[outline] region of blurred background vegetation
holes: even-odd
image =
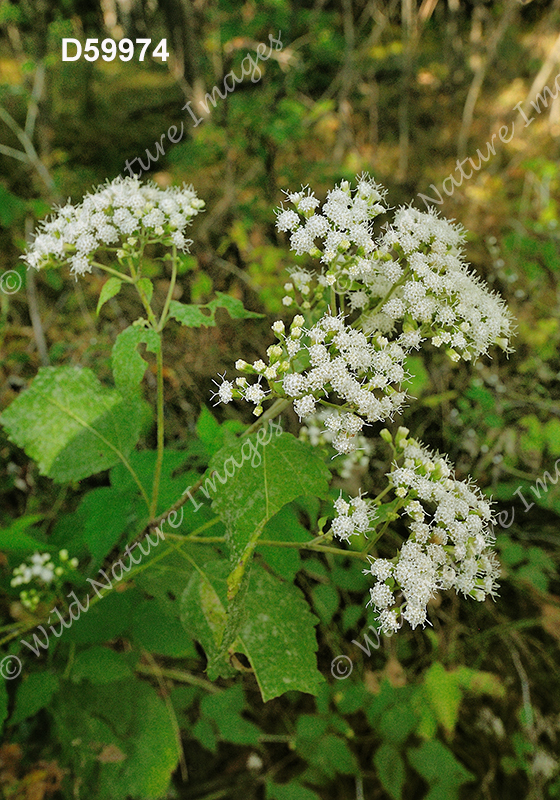
[[[185,130],[181,142],[169,143],[147,175],[163,186],[191,182],[208,207],[192,228],[193,247],[184,262],[177,299],[206,303],[219,289],[267,317],[237,324],[224,315],[218,328],[177,330],[170,345],[165,390],[169,439],[179,444],[195,434],[197,418],[208,401],[212,378],[240,357],[250,361],[265,354],[272,319],[281,316],[285,269],[295,263],[284,236],[275,232],[273,208],[283,200],[282,190],[310,184],[321,198],[334,183],[367,170],[389,190],[389,203],[426,206],[417,193],[443,198],[439,210],[468,229],[468,260],[506,298],[517,320],[516,353],[471,365],[453,364],[437,353],[413,359],[413,401],[403,420],[415,436],[451,455],[461,479],[470,474],[498,503],[497,543],[504,570],[500,599],[480,606],[447,597],[431,612],[433,628],[399,633],[368,656],[357,647],[373,618],[364,610],[368,582],[344,563],[329,571],[317,558],[302,558],[298,581],[319,617],[319,666],[328,681],[319,698],[290,693],[263,706],[251,674],[218,686],[168,684],[182,734],[189,781],[176,776],[169,797],[297,800],[401,797],[439,799],[560,798],[560,624],[559,541],[560,490],[555,464],[560,455],[559,153],[560,149],[560,9],[559,1],[467,2],[463,0],[335,0],[227,2],[223,0],[0,0],[0,271],[18,270],[23,287],[14,294],[0,293],[0,408],[5,408],[44,364],[90,366],[109,381],[111,342],[140,309],[116,297],[95,317],[101,273],[76,281],[65,271],[26,272],[18,259],[36,222],[63,198],[78,201],[92,186],[125,173],[125,161],[150,154],[172,124]],[[0,788],[10,800],[96,796],[94,785],[78,787],[68,743],[38,707],[22,723],[9,725],[0,753]],[[25,516],[40,514],[47,534],[61,513],[75,510],[84,486],[54,486],[1,434],[0,528]],[[169,60],[61,62],[61,38],[123,38],[167,39]],[[279,34],[284,47],[260,65],[261,81],[245,80],[195,127],[184,103],[200,111],[200,100],[233,69],[240,76],[243,57]],[[376,447],[369,473],[340,482],[346,490],[375,489],[387,467],[385,450]],[[441,186],[461,158],[479,163],[478,149],[488,160],[448,196]],[[343,682],[330,677],[330,659],[341,652],[354,659],[354,674]],[[203,678],[204,661],[195,651],[182,665]],[[214,411],[219,421],[243,417],[230,405]],[[167,278],[154,266],[155,291],[166,292]],[[496,135],[505,124],[513,134],[506,144]],[[105,688],[96,690],[99,703],[113,703]],[[7,586],[9,577],[5,558],[0,564]],[[10,597],[2,590],[7,622]],[[494,134],[495,155],[486,149]],[[296,418],[283,420],[296,432]]]

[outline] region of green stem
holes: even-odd
[[[100,269],[117,277],[124,282],[134,284],[133,278],[112,268],[102,264],[98,262],[93,261],[92,264]]]
[[[157,506],[164,450],[164,395],[163,372],[163,355],[162,351],[163,347],[162,336],[158,333],[160,337],[160,345],[157,351],[157,455],[152,494],[152,499],[150,507],[150,518],[155,517]]]
[[[394,488],[392,484],[389,483],[387,487],[374,498],[373,498],[372,502],[377,502],[383,498],[386,494]]]
[[[376,314],[385,304],[389,299],[395,290],[399,287],[403,285],[408,278],[411,273],[411,269],[407,268],[399,280],[395,283],[392,286],[385,296],[377,305],[372,311],[368,311],[367,313],[372,316]],[[355,323],[358,327],[362,319],[362,317]]]
[[[362,551],[364,555],[367,555],[384,534],[388,527],[390,523],[395,520],[388,519],[384,524],[379,533],[375,532],[375,534],[369,542],[365,549]],[[397,512],[404,504],[405,500],[400,498],[400,502],[398,502],[392,512]]]
[[[334,287],[331,286],[331,290],[330,305],[332,315],[334,316],[338,315],[337,314],[336,293]]]
[[[219,693],[221,689],[208,681],[181,670],[164,668],[158,665],[158,671],[163,677],[168,679],[186,683],[202,688],[211,693]],[[135,671],[145,675],[154,675],[154,669],[148,665],[140,664],[136,664]]]
[[[246,436],[252,433],[264,423],[264,422],[274,418],[279,415],[282,411],[290,405],[291,401],[284,398],[278,398],[269,409],[260,416],[240,437]]]
[[[304,549],[344,556],[359,558],[363,560],[366,556],[362,551],[346,550],[339,548],[327,546],[316,543],[316,539],[306,542],[285,542],[273,540],[268,540],[258,539],[256,546],[274,547]],[[184,543],[218,544],[226,542],[226,536],[221,536],[212,537],[184,536],[177,534],[172,534],[168,533],[165,538],[174,539]]]
[[[177,275],[177,249],[175,245],[173,245],[172,254],[172,274],[169,288],[157,330],[161,331],[166,324],[169,307],[175,286]]]

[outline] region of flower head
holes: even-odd
[[[119,177],[85,195],[81,203],[76,205],[68,203],[58,209],[50,219],[42,221],[34,240],[22,258],[29,267],[40,269],[50,263],[59,264],[68,263],[75,275],[91,272],[95,253],[113,244],[125,254],[131,246],[128,240],[133,236],[143,237],[145,241],[159,241],[168,246],[172,245],[185,252],[192,241],[184,237],[185,229],[204,206],[204,202],[198,198],[192,188],[187,186],[162,189],[152,182],[143,183],[136,177]]]

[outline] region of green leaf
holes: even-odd
[[[377,776],[385,789],[393,800],[401,800],[402,796],[402,790],[405,780],[405,765],[399,751],[392,744],[384,743],[376,752],[374,758],[374,762],[377,772]]]
[[[196,424],[196,430],[198,438],[202,441],[211,455],[218,451],[222,445],[223,433],[220,425],[210,411],[203,405]]]
[[[145,405],[138,399],[124,399],[119,392],[103,387],[90,369],[64,366],[60,367],[42,367],[28,389],[18,396],[0,418],[10,439],[38,463],[40,473],[60,482],[79,480],[106,469],[125,459],[138,440],[145,413]]]
[[[254,745],[258,744],[261,733],[260,729],[255,725],[241,716],[245,703],[243,689],[239,684],[217,693],[204,696],[201,701],[200,706],[201,714],[212,722],[219,736],[222,740],[236,744]]]
[[[193,736],[200,742],[203,747],[211,752],[216,753],[217,751],[217,737],[215,729],[210,720],[203,718],[198,720],[192,729]]]
[[[54,549],[52,544],[41,541],[30,536],[25,532],[43,517],[39,515],[24,516],[14,521],[8,528],[0,529],[0,550],[5,552],[26,553],[32,553],[38,550],[44,550],[48,551]]]
[[[229,571],[229,566],[224,560],[213,563],[206,563],[197,571],[193,573],[181,597],[181,621],[188,634],[201,643],[210,661],[214,659],[219,653],[219,647],[222,641],[227,619],[225,608],[227,604],[227,591],[226,578]],[[232,668],[226,670],[223,664],[219,674],[224,675],[224,668],[226,673],[233,674]]]
[[[58,690],[59,682],[58,678],[51,672],[47,671],[32,673],[25,678],[18,687],[15,709],[10,720],[10,725],[15,725],[35,714],[40,710],[48,705],[54,693]]]
[[[245,310],[241,301],[223,293],[217,292],[217,297],[205,305],[185,304],[172,300],[169,307],[169,316],[188,327],[212,327],[216,325],[215,315],[217,308],[225,308],[232,319],[262,318],[264,315]]]
[[[176,500],[180,498],[189,482],[193,483],[200,477],[198,473],[184,471],[184,467],[189,455],[188,450],[176,451],[165,448],[163,459],[157,513],[162,513],[173,505]],[[129,462],[145,491],[150,496],[152,488],[154,472],[158,453],[154,450],[144,450],[131,453]],[[136,483],[130,472],[123,463],[119,463],[111,470],[110,477],[111,485],[117,490],[123,492],[129,488],[138,491]],[[174,516],[171,520],[177,528],[182,516],[180,511],[176,519]],[[190,509],[193,504],[187,503],[186,510]]]
[[[430,785],[434,789],[438,789],[437,793],[430,792],[427,796],[435,799],[436,797],[449,800],[456,800],[460,788],[463,784],[475,780],[475,776],[471,773],[459,762],[455,758],[452,752],[437,740],[431,740],[423,743],[419,748],[407,750],[407,758],[413,767]]]
[[[8,191],[3,184],[0,184],[0,224],[6,228],[10,227],[16,220],[21,219],[25,216],[26,208],[26,204],[15,194]]]
[[[266,782],[266,796],[267,800],[320,800],[319,794],[307,788],[298,782],[290,781],[289,783],[280,785],[270,782]]]
[[[53,706],[56,728],[56,740],[62,743],[65,755],[70,760],[74,777],[88,788],[89,794],[97,800],[126,800],[131,797],[146,800],[158,800],[166,796],[171,776],[178,762],[178,748],[174,728],[165,705],[151,686],[138,680],[129,679],[105,685],[82,683],[78,686],[67,685],[57,697]],[[76,747],[75,740],[80,740],[80,746]]]
[[[188,305],[172,300],[169,307],[169,316],[176,320],[186,327],[206,327],[215,326],[214,314],[210,312],[204,313],[203,309],[207,309],[207,306],[194,305]]]
[[[254,671],[264,702],[291,690],[296,690],[316,694],[324,678],[317,669],[316,657],[317,643],[314,628],[318,621],[311,612],[300,590],[293,585],[281,581],[256,564],[251,571],[241,619],[238,628],[238,642],[242,651],[248,658]]]
[[[447,672],[441,663],[435,661],[426,672],[424,678],[424,689],[429,703],[434,712],[437,719],[442,725],[448,734],[453,732],[458,719],[459,708],[462,697],[457,674],[451,671]]]
[[[103,598],[89,608],[88,612],[81,615],[79,619],[69,628],[63,631],[59,641],[64,642],[73,642],[77,644],[87,644],[102,643],[123,635],[130,630],[132,617],[132,609],[141,600],[141,595],[136,589],[129,589],[123,592],[114,592]],[[89,584],[87,588],[92,599],[97,598],[96,591],[103,592],[105,587],[113,580],[110,571],[106,580],[102,574],[96,574],[92,580],[96,581],[100,585]],[[87,604],[86,597],[88,593],[84,590],[83,594],[77,592],[77,596],[84,608]]]
[[[313,775],[324,776],[332,780],[338,774],[354,774],[357,770],[357,766],[353,755],[347,744],[344,740],[332,733],[328,733],[315,740],[314,752],[307,759],[312,766],[310,771],[309,778]]]
[[[193,644],[191,637],[187,634],[178,617],[170,616],[162,612],[160,605],[155,601],[146,599],[135,607],[133,611],[133,625],[132,629],[135,642],[144,649],[166,656],[177,658],[199,658],[198,654]]]
[[[410,377],[407,381],[407,393],[412,397],[417,398],[421,396],[425,389],[430,383],[430,378],[428,373],[424,364],[424,359],[420,356],[409,356],[406,363],[408,372],[410,373]]]
[[[161,339],[154,330],[135,326],[130,326],[118,335],[112,350],[112,365],[115,384],[123,395],[134,391],[140,386],[148,364],[137,351],[138,345],[142,343],[146,345],[146,349],[155,354],[159,352],[161,347]]]
[[[180,613],[179,602],[191,576],[196,571],[192,562],[200,560],[204,562],[219,557],[210,545],[206,546],[198,544],[183,543],[178,550],[170,550],[166,556],[160,558],[146,570],[135,575],[135,584],[149,595],[153,596],[163,614],[179,618]]]
[[[316,715],[306,714],[302,714],[297,718],[296,727],[296,749],[306,756],[306,750],[311,746],[326,733],[328,726],[327,720]]]
[[[122,654],[116,652],[106,647],[95,646],[79,653],[73,665],[71,677],[75,683],[85,679],[94,684],[103,684],[130,678],[132,674]]]
[[[284,507],[271,519],[267,523],[263,531],[263,538],[270,541],[303,542],[309,541],[309,531],[301,525],[292,504]],[[286,580],[293,581],[302,564],[298,549],[293,548],[266,546],[259,549],[260,556],[273,571]]]
[[[118,294],[122,286],[123,281],[115,277],[110,277],[104,284],[101,291],[96,311],[96,315],[98,315],[101,308],[107,301]]]
[[[97,563],[101,562],[119,541],[127,528],[129,522],[136,520],[138,512],[144,510],[146,506],[139,506],[138,495],[131,490],[127,493],[121,493],[110,487],[99,487],[88,492],[83,498],[77,512],[83,515],[83,541]]]
[[[226,526],[228,544],[233,560],[242,556],[253,535],[285,505],[301,495],[326,496],[331,473],[311,446],[296,439],[293,435],[281,432],[280,424],[272,422],[256,434],[245,437],[221,449],[210,462],[210,467],[218,473],[211,482],[207,479],[205,483],[206,493],[210,489],[215,495],[212,508],[220,515]]]
[[[324,624],[329,624],[338,608],[339,602],[339,596],[337,591],[333,586],[326,584],[320,584],[312,590],[313,607]]]
[[[380,737],[388,742],[396,745],[404,742],[417,726],[418,720],[416,715],[407,702],[399,702],[385,711],[379,722],[378,728]]]
[[[216,308],[224,308],[232,319],[264,318],[264,315],[246,310],[240,300],[220,292],[216,292],[216,298],[206,305],[215,313]]]
[[[548,421],[545,426],[545,436],[549,452],[554,457],[560,456],[560,420],[555,418]]]

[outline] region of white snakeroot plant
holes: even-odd
[[[364,445],[363,426],[391,420],[406,404],[407,355],[427,344],[444,349],[451,361],[473,361],[495,344],[508,353],[513,322],[503,300],[469,269],[463,257],[464,232],[460,226],[438,216],[436,211],[423,212],[411,207],[399,208],[377,237],[373,231],[374,220],[387,210],[384,201],[385,190],[366,175],[360,176],[353,191],[346,180],[329,192],[323,207],[309,188],[287,195],[288,208],[277,209],[277,230],[289,233],[291,247],[297,256],[310,255],[316,267],[293,266],[285,288],[284,306],[297,312],[288,326],[280,319],[271,326],[277,341],[267,348],[268,363],[237,361],[235,367],[243,376],[222,382],[214,396],[224,404],[240,398],[253,404],[256,417],[263,413],[263,401],[276,400],[267,415],[291,403],[303,426],[303,437],[315,444],[329,444],[346,459]],[[410,537],[392,560],[371,558],[370,574],[377,579],[368,604],[376,609],[381,630],[394,633],[406,620],[413,629],[427,622],[426,605],[439,589],[451,589],[478,600],[495,596],[499,569],[492,547],[492,512],[475,487],[455,479],[445,458],[431,454],[420,442],[406,438],[407,429],[400,428],[394,444],[388,430],[382,433],[404,465],[395,464],[386,490],[376,499],[337,500],[330,534],[343,540],[375,528],[375,509],[381,497],[393,490],[398,507],[410,522]],[[377,531],[368,550],[379,538]]]
[[[71,546],[86,573],[101,564],[110,584],[90,602],[101,600],[126,573],[131,585],[136,572],[152,567],[134,556],[132,536],[138,541],[148,527],[157,532],[167,519],[168,554],[175,562],[178,549],[190,547],[177,575],[184,579],[180,617],[187,634],[204,646],[209,679],[233,677],[239,651],[251,662],[265,701],[292,689],[317,693],[316,620],[280,555],[262,567],[271,546],[353,557],[372,579],[368,602],[377,615],[380,629],[389,635],[406,623],[413,629],[426,624],[428,603],[438,591],[451,589],[475,600],[496,596],[499,567],[492,549],[492,510],[474,485],[456,479],[446,459],[429,451],[401,426],[393,437],[384,426],[413,401],[406,394],[408,356],[422,347],[442,348],[452,360],[474,361],[496,343],[507,352],[512,325],[504,303],[467,269],[462,253],[462,229],[434,214],[405,207],[396,211],[392,224],[374,231],[374,223],[385,210],[384,190],[365,174],[353,191],[345,181],[329,193],[323,206],[309,189],[287,195],[287,206],[278,210],[277,227],[288,235],[296,257],[285,284],[283,304],[290,319],[274,321],[265,357],[253,361],[236,360],[237,375],[215,380],[214,403],[248,402],[257,418],[239,437],[238,421],[219,422],[204,408],[195,427],[204,447],[165,448],[165,330],[172,321],[190,328],[214,326],[218,307],[237,321],[257,316],[236,299],[221,293],[204,305],[182,303],[174,298],[187,227],[204,206],[190,187],[162,189],[134,178],[119,178],[86,195],[80,203],[64,205],[43,223],[23,259],[31,269],[67,267],[74,276],[100,270],[109,274],[101,289],[97,312],[121,290],[136,290],[145,314],[116,335],[111,358],[114,387],[100,381],[90,368],[65,365],[44,367],[0,416],[9,439],[37,462],[39,472],[57,483],[74,483],[110,469],[109,484],[94,489],[82,499],[88,522],[76,533],[76,511],[65,516],[57,535],[72,531]],[[0,639],[1,646],[38,623],[49,626],[60,601],[72,621],[81,605],[74,591],[61,598],[63,585],[77,565],[63,549],[57,558],[38,552],[14,570],[9,591],[18,594],[27,614]],[[357,485],[354,497],[335,496],[334,507],[317,521],[317,537],[303,541],[287,530],[284,542],[275,535],[295,515],[302,497],[327,498],[333,471],[354,480],[379,458],[378,446],[393,450],[386,488],[372,499]],[[154,448],[149,450],[144,377],[151,362],[156,376]],[[300,440],[281,430],[272,438],[266,424],[291,405],[302,423]],[[192,512],[183,518],[184,506],[198,490],[211,500],[213,519]],[[380,539],[400,516],[407,537],[396,553]],[[201,465],[204,471],[179,495],[177,480]],[[109,537],[104,529],[107,507],[119,507]],[[284,508],[287,513],[271,539],[265,531]],[[129,557],[109,563],[116,549]],[[221,523],[224,535],[207,530]],[[259,547],[265,548],[262,559],[252,558]],[[212,621],[207,636],[200,620]],[[158,271],[168,279],[151,282]]]

